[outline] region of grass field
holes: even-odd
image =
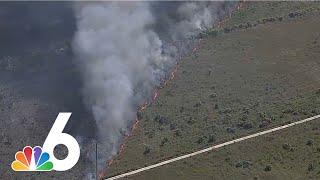
[[[315,115],[320,113],[320,36],[319,3],[293,2],[256,2],[247,4],[224,24],[224,28],[234,27],[242,23],[253,22],[261,22],[252,27],[205,37],[202,41],[200,50],[194,54],[181,59],[175,79],[164,88],[159,91],[159,96],[155,102],[143,112],[139,128],[135,130],[125,145],[125,150],[115,160],[108,170],[108,176],[121,173],[194,151],[229,140]],[[181,161],[134,176],[128,179],[262,179],[320,179],[320,137],[319,120],[315,122],[254,139],[199,156]],[[263,22],[263,18],[282,17],[282,19],[270,22]],[[303,15],[292,14],[300,11]]]

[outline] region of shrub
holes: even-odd
[[[267,165],[264,170],[267,171],[271,171],[272,168],[271,165]]]
[[[175,130],[177,128],[177,124],[173,123],[171,123],[170,126],[170,130]]]
[[[210,98],[214,98],[218,96],[216,95],[218,94],[214,93],[209,96]]]
[[[201,137],[199,137],[197,141],[198,144],[201,144],[203,142],[203,138]]]
[[[191,125],[194,124],[194,121],[192,117],[189,117],[188,121],[187,119],[187,124]]]
[[[168,124],[169,121],[167,117],[162,116],[158,114],[158,115],[155,116],[154,120],[160,124],[163,125],[164,124]]]
[[[306,145],[311,146],[312,146],[314,142],[312,141],[314,140],[309,139],[306,144]]]
[[[243,160],[244,161],[241,161],[237,162],[235,166],[238,168],[240,167],[245,168],[250,168],[248,167],[252,166],[252,162]]]
[[[245,107],[242,109],[243,113],[248,114],[249,114],[250,109],[247,107]]]
[[[184,106],[181,106],[179,112],[182,113],[183,113],[184,109]]]
[[[193,107],[200,107],[202,104],[201,100],[200,102],[196,103]]]
[[[259,128],[263,128],[268,126],[270,123],[269,121],[263,121],[260,125],[259,123]]]
[[[235,128],[229,127],[227,129],[228,134],[229,133],[235,133]]]
[[[283,144],[282,146],[284,150],[292,151],[295,149],[288,143]]]
[[[253,126],[251,122],[242,122],[238,124],[239,127],[243,127],[242,128],[247,130],[253,128]]]
[[[175,130],[174,134],[179,137],[181,136],[181,132],[178,128],[178,130]]]
[[[309,164],[308,167],[308,171],[313,171],[314,169],[314,165],[313,164]]]
[[[165,137],[166,138],[163,138],[160,144],[161,147],[165,145],[168,141],[169,140]]]
[[[145,148],[145,149],[143,153],[145,155],[149,154],[151,150],[148,146],[146,147]]]
[[[294,13],[289,13],[289,15],[287,15],[291,18],[294,18]]]
[[[207,142],[209,143],[213,143],[215,141],[215,137],[212,135],[210,135]]]

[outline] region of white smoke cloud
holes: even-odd
[[[146,3],[133,3],[128,6],[126,4],[110,3],[96,4],[83,6],[77,17],[77,21],[78,30],[75,35],[74,42],[74,50],[77,56],[77,60],[80,64],[83,73],[84,83],[83,93],[85,102],[93,114],[97,125],[99,142],[103,142],[104,148],[98,151],[104,154],[100,160],[105,161],[117,153],[119,143],[120,139],[127,130],[131,121],[135,119],[137,108],[150,94],[155,85],[159,83],[158,79],[165,74],[165,68],[170,62],[169,58],[163,55],[161,49],[162,44],[157,34],[147,27],[155,22]]]
[[[167,3],[129,2],[131,3],[103,2],[97,3],[85,3],[76,8],[77,28],[74,39],[73,48],[76,55],[76,61],[82,71],[83,77],[83,91],[84,101],[94,117],[97,128],[98,141],[104,146],[99,149],[99,160],[101,165],[117,153],[121,139],[136,116],[137,108],[150,97],[152,91],[175,63],[177,55],[178,56],[176,47],[167,45],[172,41],[181,40],[187,36],[193,35],[203,29],[212,26],[214,22],[218,19],[219,12],[216,7],[220,8],[220,2],[203,3],[199,2],[182,2],[174,4]],[[168,14],[162,12],[160,6],[168,7]]]

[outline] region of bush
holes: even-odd
[[[309,139],[306,144],[306,145],[311,146],[313,145],[314,141],[310,139]]]
[[[250,110],[248,107],[243,107],[245,108],[242,108],[243,113],[248,114],[249,114]],[[247,116],[246,117],[247,119]]]
[[[161,147],[165,145],[168,141],[169,140],[165,137],[166,138],[163,138],[160,144]]]
[[[177,124],[175,123],[171,123],[170,126],[170,130],[175,130],[177,128]]]
[[[163,125],[164,124],[168,124],[169,121],[167,117],[162,116],[158,114],[158,115],[155,116],[154,120],[160,124]]]
[[[313,164],[309,164],[308,167],[308,171],[313,171],[314,169],[314,165]]]
[[[187,124],[191,125],[194,124],[194,121],[192,117],[189,117],[188,121],[187,119]]]
[[[194,107],[200,107],[202,104],[202,102],[200,101],[193,106]]]
[[[230,127],[228,127],[227,130],[228,133],[235,133],[235,130],[237,129]]]
[[[266,127],[272,123],[271,119],[269,118],[264,118],[262,122],[261,123],[260,125],[259,123],[259,127],[262,128]]]
[[[288,143],[283,144],[282,146],[284,150],[292,151],[295,149]]]
[[[179,112],[182,113],[183,113],[184,109],[184,106],[181,106]]]
[[[248,167],[252,166],[252,162],[243,160],[244,161],[241,161],[237,162],[235,166],[238,168],[240,167],[245,168],[250,168]]]
[[[215,141],[215,137],[212,135],[210,135],[207,142],[209,143],[213,143]]]
[[[218,94],[214,93],[209,96],[210,98],[214,98],[218,96],[216,95]]]
[[[145,149],[143,153],[145,155],[149,154],[151,150],[148,146],[146,147],[145,148]]]
[[[247,130],[253,128],[253,126],[251,122],[242,122],[238,124],[238,127],[240,127]]]
[[[176,131],[174,132],[175,136],[181,137],[179,136],[181,136],[181,132],[178,128],[178,130],[174,130]]]
[[[197,141],[198,144],[201,144],[203,142],[203,138],[201,137],[199,137]]]
[[[267,165],[264,170],[267,171],[271,171],[272,168],[271,165]]]

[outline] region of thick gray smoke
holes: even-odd
[[[136,116],[137,108],[151,96],[152,90],[161,83],[160,79],[164,78],[179,56],[180,48],[186,48],[168,45],[175,41],[184,41],[188,44],[187,38],[195,35],[204,29],[211,27],[219,19],[229,11],[231,3],[219,2],[126,2],[119,3],[113,2],[84,3],[76,8],[77,26],[77,31],[74,38],[73,48],[83,74],[83,92],[84,100],[89,110],[93,113],[97,127],[98,142],[104,147],[99,149],[99,158],[103,164],[109,159],[116,155],[123,136],[128,130]]]

